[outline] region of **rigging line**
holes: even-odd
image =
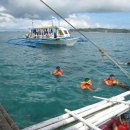
[[[112,59],[114,58],[110,57],[106,52],[105,55],[118,67],[130,80],[130,76],[129,72],[128,72],[123,68],[114,60]]]
[[[128,78],[129,80],[130,78],[130,73],[128,72],[123,68],[109,55],[102,49],[98,46],[92,41],[81,32],[69,22],[63,17],[61,16],[63,15],[61,15],[57,12],[51,7],[42,0],[39,0],[45,5],[56,14],[61,18],[67,23],[74,29],[76,30],[74,31],[76,31],[89,41],[89,42],[95,46],[101,54],[101,55],[105,56],[115,64]]]

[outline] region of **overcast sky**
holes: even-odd
[[[118,28],[129,28],[130,30],[130,0],[43,0],[65,18],[72,24],[76,27],[79,28],[90,28],[97,27]],[[0,0],[0,28],[1,30],[6,29],[26,29],[31,27],[32,25],[32,20],[34,26],[39,26],[49,24],[51,24],[51,20],[52,16],[56,18],[53,20],[54,24],[58,25],[60,23],[60,25],[70,27],[62,20],[58,21],[59,18],[39,0]]]

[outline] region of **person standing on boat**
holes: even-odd
[[[57,38],[57,34],[58,33],[54,32],[54,38]]]
[[[80,88],[83,90],[92,90],[92,82],[89,78],[85,78],[83,82],[80,83]]]
[[[63,69],[62,71],[58,65],[56,68],[52,73],[53,75],[58,76],[62,76],[63,74]]]

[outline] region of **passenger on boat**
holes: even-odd
[[[126,117],[125,115],[128,115],[128,113],[124,113],[124,114],[117,118],[117,117],[114,118],[110,120],[110,121],[105,124],[101,126],[100,125],[101,130],[129,130],[130,126],[128,122],[129,122],[129,120],[128,116]]]
[[[83,82],[81,82],[80,87],[82,90],[92,90],[92,82],[89,78],[85,78]]]
[[[56,76],[62,76],[63,74],[63,69],[62,71],[58,65],[55,70],[54,70],[52,74]]]
[[[57,38],[57,33],[55,32],[54,34],[54,38]]]
[[[50,38],[50,33],[48,31],[46,34],[46,38]]]
[[[129,130],[130,127],[128,122],[129,118],[125,118],[127,117],[124,115],[128,115],[128,113],[126,113],[122,115],[121,114],[120,123],[121,124],[117,124],[115,121],[113,124],[113,129],[111,130]]]

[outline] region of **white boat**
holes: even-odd
[[[130,95],[130,91],[128,91],[121,94],[108,99],[99,97],[94,97],[99,99],[104,100],[97,103],[81,108],[77,110],[71,111],[67,109],[65,109],[66,114],[50,119],[26,128],[22,130],[102,130],[101,126],[104,125],[105,125],[114,118],[119,116],[129,111],[130,109],[130,100],[125,100],[125,97]]]
[[[62,27],[52,26],[45,26],[47,27],[33,28],[32,28],[30,32],[27,34],[26,35],[26,41],[29,42],[36,42],[44,44],[57,45],[61,45],[72,46],[80,39],[76,37],[71,37],[69,32],[66,28]]]

